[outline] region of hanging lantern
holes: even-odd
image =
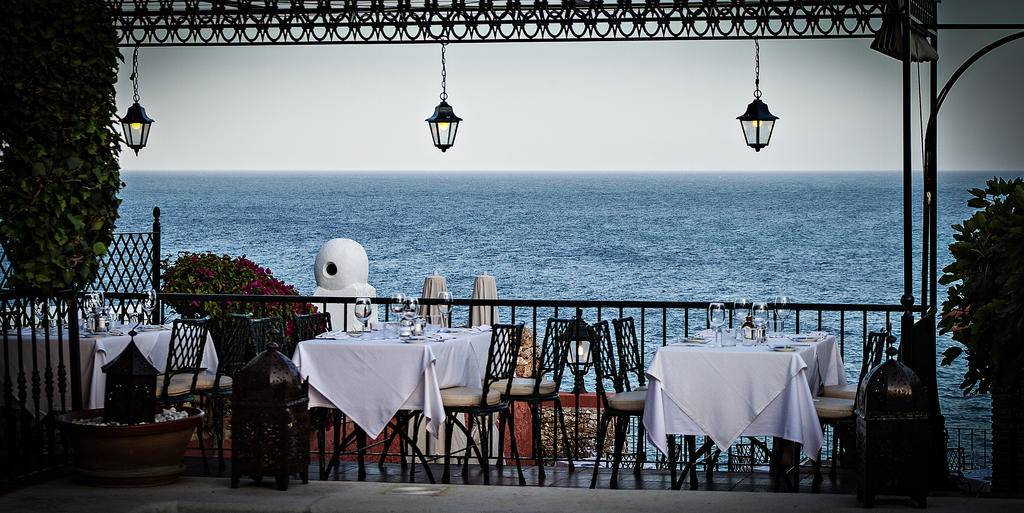
[[[448,96],[446,92],[446,73],[445,50],[447,43],[442,43],[442,56],[441,60],[442,68],[442,91],[440,95],[441,102],[435,108],[433,115],[426,119],[434,145],[443,152],[454,145],[459,123],[462,119],[455,115],[453,109],[446,101]]]
[[[591,352],[591,344],[588,324],[582,319],[582,309],[577,307],[575,317],[566,330],[565,335],[569,342],[569,346],[567,354],[567,362],[574,377],[574,387],[572,393],[578,395],[586,392],[583,378],[589,371],[593,363]]]
[[[779,118],[770,112],[767,105],[760,99],[761,93],[759,86],[759,44],[755,39],[755,82],[754,101],[749,104],[744,114],[738,117],[747,145],[759,152],[763,148],[769,144],[775,121]]]
[[[134,103],[120,120],[127,145],[134,150],[137,156],[140,149],[146,146],[148,140],[151,124],[155,121],[147,116],[145,110],[139,103],[140,98],[138,90],[138,48],[136,47],[133,53],[133,67],[131,77],[133,84],[134,92],[133,99]]]

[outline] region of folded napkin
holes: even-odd
[[[480,332],[491,331],[492,329],[491,325],[487,324],[482,324],[477,326],[470,329],[469,331],[474,332]]]
[[[121,336],[126,335],[124,331],[120,329],[112,329],[108,331],[108,334],[112,336]]]
[[[330,331],[316,335],[315,339],[339,339],[343,338],[348,337],[346,330],[333,330],[335,331]]]

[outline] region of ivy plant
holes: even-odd
[[[948,348],[944,353],[943,365],[948,365],[962,354],[966,354],[967,369],[961,385],[966,394],[974,390],[985,394],[995,387],[1010,391],[1024,391],[1024,272],[1024,180],[1017,178],[1011,181],[995,178],[986,182],[985,189],[972,189],[968,206],[980,209],[961,224],[954,225],[954,243],[949,247],[955,261],[943,269],[939,284],[950,285],[943,306],[939,333],[952,333],[952,339],[962,345]]]
[[[110,10],[104,0],[3,0],[0,10],[0,242],[13,271],[4,287],[45,295],[64,289],[83,289],[95,279],[100,261],[112,239],[120,201],[116,195],[121,187],[118,162],[120,136],[116,128],[115,84],[120,56]]]

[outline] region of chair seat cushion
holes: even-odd
[[[826,385],[822,394],[823,396],[853,400],[856,398],[857,390],[857,384],[848,384],[846,385]]]
[[[482,393],[481,387],[450,387],[441,390],[442,404],[446,407],[457,407],[476,406],[480,404]],[[486,399],[488,405],[496,404],[500,402],[501,394],[497,391],[492,389],[488,391]]]
[[[646,391],[640,390],[616,393],[608,397],[608,406],[618,410],[634,412],[642,412],[644,409],[644,404],[646,395]]]
[[[832,397],[817,397],[813,400],[818,419],[842,419],[852,416],[854,408],[854,401],[849,399],[836,398]]]
[[[511,387],[510,394],[516,396],[523,396],[532,395],[534,390],[535,382],[535,378],[513,378]],[[542,379],[539,388],[540,395],[546,395],[555,391],[557,387],[554,381],[547,379]],[[492,390],[498,391],[503,394],[507,385],[507,380],[499,380],[491,385]]]
[[[198,377],[196,389],[198,391],[209,391],[214,389],[214,383],[215,379],[214,377],[204,373]],[[233,382],[231,376],[221,376],[218,389],[222,391],[231,389]]]
[[[171,377],[168,386],[167,393],[167,397],[183,396],[191,394],[192,374],[176,374]],[[158,375],[157,380],[156,393],[159,398],[163,393],[164,382],[167,375]]]

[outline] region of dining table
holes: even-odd
[[[362,332],[331,331],[298,343],[292,358],[301,375],[309,380],[309,407],[337,408],[372,438],[377,438],[399,410],[421,410],[426,420],[426,429],[436,439],[445,417],[441,394],[441,388],[461,386],[480,386],[485,370],[491,337],[490,326],[437,330],[435,325],[426,330],[427,335],[416,337],[399,337],[395,331],[377,330]]]
[[[816,461],[824,439],[813,401],[824,385],[845,385],[846,375],[835,336],[822,332],[813,332],[800,337],[769,338],[766,343],[748,346],[741,344],[723,347],[705,339],[697,338],[660,347],[645,372],[650,381],[646,394],[643,420],[648,440],[664,454],[668,454],[667,435],[695,435],[708,437],[724,452],[740,437],[771,436],[800,443],[805,456]]]
[[[68,331],[48,331],[25,329],[6,333],[3,355],[5,371],[14,383],[22,372],[27,382],[31,382],[34,375],[39,375],[44,381],[48,365],[56,383],[60,365],[69,370],[70,363]],[[101,333],[80,332],[77,346],[79,353],[79,365],[83,408],[88,409],[103,408],[106,381],[102,367],[117,357],[133,339],[128,333],[132,329],[132,325],[123,325]],[[134,339],[137,346],[159,372],[163,372],[166,366],[171,336],[171,324],[137,328]],[[41,416],[55,410],[71,409],[70,399],[61,401],[57,393],[51,400],[44,392],[36,403],[30,396],[31,409]],[[200,365],[203,374],[213,377],[218,365],[218,358],[212,339],[208,334]]]

